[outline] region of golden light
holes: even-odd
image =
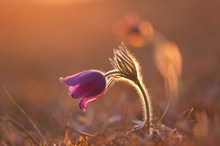
[[[83,3],[97,1],[105,1],[103,0],[32,0],[32,2],[43,3],[58,3],[56,4],[64,3],[62,4],[69,3]]]

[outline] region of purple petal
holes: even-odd
[[[105,78],[99,78],[101,79],[93,80],[92,81],[82,84],[81,84],[74,86],[70,86],[69,88],[69,92],[72,97],[75,98],[85,97],[96,96],[102,93],[103,92],[104,92],[106,86],[106,82]]]
[[[69,89],[69,94],[74,98],[79,98],[83,96],[75,96],[74,93],[75,93],[77,88],[79,85],[74,85],[76,86],[70,86]]]
[[[101,94],[96,96],[86,97],[82,98],[79,103],[79,107],[84,111],[85,111],[85,109],[88,103],[95,100],[104,94],[102,92]]]
[[[83,84],[87,82],[90,82],[92,80],[96,80],[98,78],[103,78],[103,74],[100,72],[96,70],[86,70],[88,71],[84,71],[70,76],[68,76],[64,78],[62,78],[61,76],[60,81],[69,86],[73,86],[79,84]]]

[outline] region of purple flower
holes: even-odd
[[[99,71],[95,70],[87,70],[82,72],[81,72],[74,75],[68,76],[64,78],[62,78],[61,76],[60,81],[69,87],[69,94],[74,98],[81,98],[79,105],[80,108],[85,111],[85,109],[88,103],[98,98],[102,95],[103,95],[106,87],[106,80],[104,74]]]

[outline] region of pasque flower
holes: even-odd
[[[88,103],[100,97],[104,92],[106,88],[106,80],[104,75],[102,72],[95,70],[87,70],[64,78],[61,77],[60,80],[62,82],[69,87],[69,93],[73,98],[78,99],[76,98],[81,98],[79,105],[79,107],[84,111]]]
[[[107,72],[103,73],[97,70],[89,70],[78,73],[74,75],[63,78],[61,76],[60,80],[69,87],[69,94],[74,98],[81,98],[79,105],[80,108],[85,111],[85,109],[88,103],[98,98],[102,95],[107,91],[114,81],[127,81],[131,83],[140,93],[140,98],[141,98],[144,115],[144,124],[138,127],[143,129],[143,134],[149,133],[149,130],[152,123],[151,101],[146,88],[143,83],[142,78],[140,71],[139,64],[136,59],[128,50],[123,43],[117,48],[119,49],[114,49],[114,58],[110,60],[114,68],[114,69]]]

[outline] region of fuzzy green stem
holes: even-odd
[[[146,131],[147,133],[150,132],[146,130],[148,130],[151,124],[151,106],[149,96],[145,86],[144,85],[140,80],[141,79],[138,79],[135,81],[128,79],[131,81],[135,83],[138,87],[142,95],[142,96],[144,103],[144,121],[143,132],[145,135]],[[119,75],[121,74],[121,72],[117,70],[110,70],[112,71],[107,71],[109,72],[105,73],[105,76],[106,78],[110,76]]]
[[[144,115],[145,113],[144,117],[145,116],[143,129],[144,133],[148,128],[149,130],[149,127],[151,123],[151,106],[149,97],[148,93],[145,88],[144,85],[139,81],[141,80],[138,80],[135,82],[136,84],[139,88],[141,92],[142,96],[144,100],[145,107],[145,111]]]

